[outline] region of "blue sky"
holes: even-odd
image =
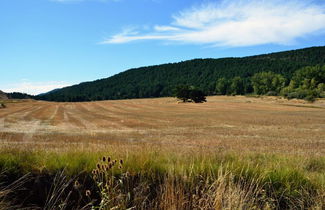
[[[0,82],[0,90],[9,92],[18,91],[36,94],[48,91],[55,88],[111,76],[129,68],[173,62],[197,58],[212,58],[245,56],[315,46],[325,46],[325,2],[321,0],[317,1],[307,0],[236,0],[127,0],[0,0],[0,7],[0,69],[1,73]]]

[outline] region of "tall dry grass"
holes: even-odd
[[[0,156],[0,166],[7,169],[8,174],[18,177],[23,174],[32,171],[31,183],[24,186],[31,189],[31,194],[37,195],[29,185],[42,176],[42,180],[51,184],[45,200],[40,203],[34,203],[33,206],[45,209],[74,209],[88,208],[92,206],[111,207],[116,207],[140,209],[254,209],[322,209],[325,203],[324,196],[324,171],[322,166],[325,162],[323,158],[316,157],[310,158],[294,156],[286,156],[253,154],[242,156],[231,154],[218,154],[210,153],[203,156],[201,152],[181,153],[176,155],[174,151],[162,150],[156,150],[124,151],[123,147],[114,151],[90,152],[61,152],[2,150]],[[108,154],[113,158],[120,158],[124,159],[123,168],[118,168],[118,163],[113,170],[106,171],[106,166],[98,165],[99,158]],[[98,170],[96,178],[92,169]],[[66,168],[63,173],[62,168]]]
[[[20,203],[20,202],[16,196],[15,198],[15,193],[23,188],[24,184],[27,182],[30,177],[30,174],[28,173],[8,184],[6,183],[1,183],[2,179],[6,179],[6,171],[1,171],[0,174],[0,209],[7,210],[22,208],[22,206],[18,204]]]
[[[207,179],[202,181],[201,185],[193,189],[193,194],[186,192],[186,187],[183,182],[175,180],[174,178],[167,178],[165,182],[161,187],[159,192],[159,196],[157,200],[157,209],[211,209],[221,210],[222,209],[266,209],[270,206],[268,199],[265,195],[263,188],[259,186],[261,183],[258,178],[256,179],[241,181],[235,180],[235,176],[230,172],[220,167],[216,180],[211,180]]]

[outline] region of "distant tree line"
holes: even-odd
[[[203,59],[198,59],[176,63],[159,65],[127,70],[108,78],[98,80],[91,82],[87,82],[53,91],[37,96],[36,99],[54,101],[85,101],[140,98],[160,97],[173,96],[175,88],[180,85],[194,86],[197,90],[201,90],[206,95],[235,95],[255,93],[256,94],[281,94],[283,89],[289,85],[295,74],[296,70],[308,66],[325,65],[325,47],[314,47],[304,49],[239,58]],[[308,91],[302,90],[295,84],[291,84],[285,95],[290,98],[298,94],[300,98]]]
[[[24,93],[17,92],[14,92],[10,93],[6,93],[6,94],[9,100],[10,99],[30,99],[34,98],[34,96]]]
[[[231,79],[221,78],[217,80],[216,85],[216,93],[220,95],[240,95],[249,94],[253,93],[259,95],[264,95],[275,96],[280,95],[286,98],[290,99],[294,98],[303,99],[314,102],[315,98],[325,98],[325,66],[318,65],[314,66],[310,66],[304,67],[298,70],[293,74],[292,78],[288,80],[283,75],[268,71],[254,74],[252,77],[248,78],[235,77]]]

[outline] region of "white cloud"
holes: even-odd
[[[47,92],[57,88],[61,88],[63,87],[70,86],[71,84],[67,82],[61,81],[57,81],[37,82],[31,82],[25,79],[24,79],[20,81],[22,82],[11,84],[5,85],[7,86],[2,89],[2,91],[9,93],[12,92],[19,92],[26,93],[34,95]]]
[[[181,30],[179,28],[170,26],[162,26],[156,25],[154,28],[154,30],[159,31],[176,31]]]
[[[170,25],[156,25],[149,32],[139,31],[125,31],[119,34],[114,35],[101,43],[112,44],[125,43],[138,40],[159,40],[170,41],[178,43],[186,43],[205,44],[217,46],[247,46],[273,43],[278,44],[287,45],[296,42],[298,38],[304,37],[311,34],[321,33],[325,33],[325,3],[317,4],[311,1],[289,0],[285,1],[275,0],[247,0],[233,1],[225,0],[218,3],[213,3],[205,4],[182,11],[177,14],[172,16],[173,20]]]

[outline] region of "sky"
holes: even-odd
[[[176,62],[197,58],[209,58],[238,57],[325,45],[325,0],[181,0],[0,0],[0,90],[7,92],[17,91],[32,94],[44,93],[53,89],[80,83],[108,77],[128,69],[144,66]]]

